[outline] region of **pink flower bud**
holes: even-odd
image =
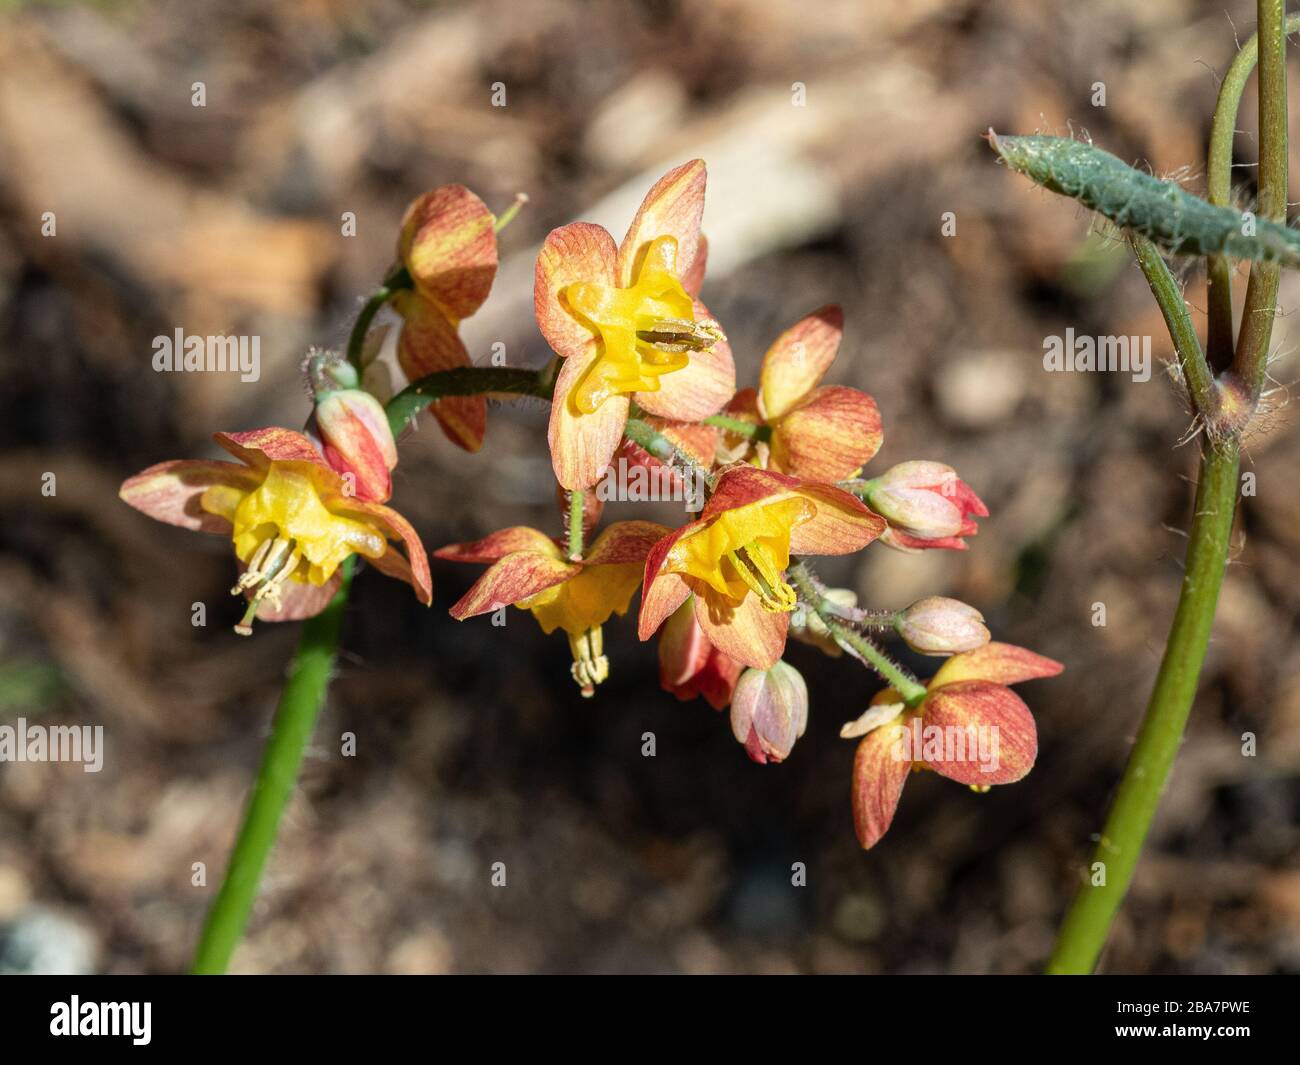
[[[985,517],[989,511],[973,490],[946,464],[926,461],[908,461],[893,467],[880,477],[868,483],[866,499],[871,508],[887,520],[890,527],[881,537],[882,542],[905,551],[933,548],[965,549],[964,537],[975,534],[979,529],[970,516]]]
[[[948,655],[974,650],[987,644],[991,637],[980,612],[967,604],[951,598],[932,596],[919,600],[898,614],[895,620],[895,627],[909,647],[920,653],[930,655]]]
[[[344,389],[320,393],[317,398],[314,430],[319,439],[322,453],[329,465],[345,477],[352,475],[356,498],[383,503],[391,496],[391,471],[397,463],[397,448],[383,407],[375,397],[359,389]]]
[[[797,670],[783,661],[779,661],[768,670],[747,669],[740,677],[732,694],[731,719],[733,734],[743,743],[750,758],[760,764],[781,762],[788,756],[796,741],[803,733],[807,723],[808,697],[805,682]]]

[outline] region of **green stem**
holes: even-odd
[[[549,367],[539,371],[501,367],[463,367],[433,373],[410,384],[387,403],[386,410],[392,431],[396,436],[416,414],[439,398],[497,393],[529,396],[550,400],[554,385],[554,378]]]
[[[1208,423],[1217,415],[1219,407],[1218,388],[1204,354],[1181,291],[1162,255],[1152,242],[1138,234],[1130,233],[1130,241],[1139,265],[1162,312],[1176,351],[1188,389],[1197,413]]]
[[[760,441],[771,440],[771,427],[724,415],[712,415],[702,419],[701,423],[725,429],[730,432]]]
[[[518,193],[513,203],[495,220],[494,229],[498,234],[512,222],[524,205],[528,203],[529,197],[524,193]]]
[[[582,559],[584,548],[584,508],[585,500],[583,490],[569,492],[568,537],[568,551],[570,560],[576,561]]]
[[[1235,439],[1220,447],[1205,443],[1180,598],[1145,717],[1093,858],[1093,874],[1100,870],[1105,879],[1094,887],[1091,882],[1082,887],[1067,914],[1047,969],[1049,973],[1080,974],[1092,971],[1116,913],[1126,893],[1169,772],[1178,751],[1197,687],[1210,635],[1225,568],[1237,494],[1239,455]]]
[[[820,594],[817,580],[804,562],[800,561],[791,565],[787,573],[801,601],[814,610],[841,647],[854,657],[877,672],[888,684],[899,692],[908,706],[917,706],[924,698],[927,690],[910,673],[889,658],[875,643],[842,620],[835,605]]]
[[[250,800],[220,889],[210,908],[193,963],[193,974],[223,974],[247,924],[265,864],[276,839],[279,823],[295,786],[307,744],[316,725],[332,675],[352,571],[352,558],[340,568],[342,577],[338,592],[323,612],[304,623],[296,654],[283,690]]]
[[[412,280],[404,266],[399,266],[386,278],[380,288],[373,293],[362,307],[350,333],[346,353],[348,361],[356,368],[359,375],[363,369],[361,358],[365,337],[375,316],[381,308],[400,292],[412,287]]]

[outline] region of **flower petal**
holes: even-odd
[[[308,619],[320,613],[329,603],[337,592],[341,581],[341,573],[337,572],[323,584],[318,586],[310,583],[290,580],[281,586],[281,594],[278,606],[274,606],[267,600],[263,600],[256,613],[257,620],[265,622],[288,622]],[[246,593],[246,599],[251,599],[252,589]]]
[[[760,373],[760,392],[763,413],[769,421],[774,421],[787,413],[817,386],[837,353],[843,330],[843,312],[838,306],[828,305],[803,318],[780,335],[765,354]]]
[[[479,197],[462,185],[449,185],[433,189],[416,199],[408,208],[402,223],[398,251],[419,292],[439,305],[456,321],[472,315],[487,298],[497,270],[498,258],[494,216]]]
[[[230,534],[231,526],[228,520],[203,509],[199,503],[202,495],[211,485],[222,484],[252,491],[260,481],[258,475],[246,466],[222,461],[172,460],[154,465],[124,481],[119,491],[120,498],[129,505],[156,520],[195,531]]]
[[[695,256],[688,270],[681,277],[683,287],[691,296],[697,296],[702,286],[708,257],[708,243],[706,238],[702,233],[699,238]]]
[[[783,493],[788,493],[800,487],[800,482],[793,478],[747,465],[729,467],[719,478],[714,492],[700,514],[701,520],[708,520],[727,510],[757,502],[769,497]]]
[[[310,439],[303,433],[279,427],[265,427],[248,431],[231,433],[219,432],[212,435],[215,442],[237,458],[257,470],[263,470],[273,461],[299,461],[312,463],[337,476]]]
[[[852,802],[855,830],[862,849],[870,849],[882,838],[892,823],[903,788],[911,769],[911,761],[902,756],[900,745],[905,727],[904,719],[898,718],[885,726],[875,729],[863,737],[856,750],[852,774]]]
[[[553,350],[562,357],[571,358],[588,352],[597,343],[596,332],[572,313],[562,295],[564,288],[576,282],[588,282],[608,286],[615,285],[617,252],[613,238],[602,226],[579,222],[555,229],[547,237],[538,256],[535,271],[534,306],[538,327]]]
[[[518,551],[505,556],[493,564],[458,602],[450,608],[451,615],[459,620],[489,612],[519,602],[570,579],[583,571],[582,567],[544,553],[532,551]]]
[[[692,352],[685,367],[657,378],[658,390],[635,392],[635,401],[647,412],[672,420],[687,422],[697,421],[722,409],[735,393],[735,364],[729,344],[726,340],[719,340],[708,351]],[[712,320],[705,306],[696,299],[694,305],[696,321]]]
[[[700,528],[703,523],[698,520],[686,524],[668,533],[651,548],[646,558],[642,594],[642,602],[638,620],[638,636],[644,641],[654,634],[667,617],[675,612],[690,595],[690,588],[679,574],[664,572],[663,567],[672,548],[682,537]]]
[[[432,552],[433,557],[445,560],[469,563],[493,563],[508,554],[520,551],[532,551],[562,558],[563,554],[557,543],[540,531],[524,525],[499,530],[480,540],[447,545]]]
[[[637,272],[644,249],[657,237],[668,235],[675,237],[677,242],[677,271],[679,277],[692,276],[700,238],[700,226],[703,214],[706,179],[706,168],[703,160],[696,159],[675,168],[667,173],[650,189],[637,212],[618,250],[618,285],[625,288],[630,286]]]
[[[454,325],[436,304],[409,291],[398,296],[395,306],[404,319],[398,342],[398,358],[403,371],[411,382],[432,373],[471,365],[471,359]],[[445,397],[430,404],[429,410],[450,440],[467,451],[474,452],[480,448],[486,429],[486,399],[482,396]]]
[[[426,552],[418,534],[403,516],[391,508],[381,504],[349,499],[346,506],[333,508],[345,513],[350,511],[379,526],[388,540],[400,542],[406,551],[404,556],[390,545],[382,557],[369,560],[381,572],[411,584],[421,602],[426,606],[432,603],[432,581]]]
[[[932,692],[942,686],[965,680],[983,680],[1005,685],[1058,675],[1065,667],[1058,662],[1017,646],[994,641],[978,649],[953,656],[945,661],[930,682],[929,687]]]
[[[794,527],[791,532],[790,549],[794,554],[825,555],[847,554],[860,550],[886,530],[887,523],[855,496],[834,486],[805,481],[798,489],[799,494],[811,499],[817,508],[812,518]]]
[[[1034,765],[1037,752],[1036,724],[1026,705],[1011,689],[1000,684],[971,680],[942,685],[926,697],[920,722],[924,723],[919,752],[913,742],[913,754],[941,775],[963,784],[980,786],[1011,783],[1024,777]],[[940,752],[935,756],[932,746]]]
[[[780,658],[785,646],[790,617],[788,613],[765,610],[756,594],[747,594],[736,607],[715,594],[706,592],[696,596],[695,607],[696,618],[706,637],[718,650],[745,665],[762,670],[770,669]]]
[[[599,535],[584,556],[583,563],[588,566],[627,564],[631,563],[644,564],[648,554],[657,543],[672,532],[668,527],[649,521],[633,520],[613,523]]]
[[[786,414],[774,428],[771,441],[772,468],[808,480],[834,482],[851,476],[870,460],[880,448],[883,438],[881,417],[874,401],[868,394],[846,386],[826,386],[814,390],[809,399]]]
[[[572,403],[570,393],[596,358],[596,348],[593,343],[583,354],[565,358],[557,379],[548,430],[548,438],[555,477],[568,490],[584,489],[596,483],[619,447],[628,416],[629,398],[625,395],[610,396],[592,413],[581,413]]]
[[[714,709],[721,710],[729,703],[742,668],[740,664],[712,646],[695,618],[693,602],[685,601],[670,617],[661,630],[658,648],[660,686],[684,702],[701,694]]]

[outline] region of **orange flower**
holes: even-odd
[[[1007,685],[1061,673],[1062,664],[1014,645],[995,642],[948,659],[927,685],[927,694],[918,706],[908,709],[896,689],[886,689],[873,698],[871,708],[857,721],[844,727],[843,736],[861,736],[853,767],[853,810],[856,833],[864,850],[874,846],[890,827],[909,772],[927,769],[977,790],[1022,779],[1033,766],[1037,752],[1036,727],[1027,706]]]
[[[319,613],[333,597],[339,583],[338,566],[351,554],[361,554],[383,573],[409,582],[423,604],[431,603],[431,581],[425,551],[415,531],[401,515],[382,504],[350,496],[342,476],[329,466],[306,435],[282,428],[265,428],[237,433],[216,433],[213,439],[241,462],[174,460],[155,465],[124,481],[119,494],[124,501],[154,519],[193,530],[230,536],[244,570],[232,593],[248,598],[248,609],[235,631],[248,635],[253,617],[266,621],[298,620]],[[401,542],[406,554],[399,552],[392,542]]]
[[[574,660],[572,673],[584,696],[592,696],[595,686],[608,677],[609,663],[603,652],[602,626],[613,614],[624,615],[641,580],[647,551],[669,530],[645,520],[614,523],[597,538],[582,559],[567,559],[557,541],[530,527],[509,527],[476,542],[449,545],[434,552],[435,557],[459,562],[490,563],[490,568],[449,611],[458,621],[512,605],[530,611],[547,635],[560,628],[567,633]]]
[[[847,554],[863,548],[882,532],[886,524],[857,498],[837,488],[742,465],[725,471],[699,518],[664,537],[648,555],[638,633],[644,641],[694,592],[696,618],[709,642],[731,658],[756,669],[768,669],[780,658],[796,597],[783,575],[792,553],[812,555]]]
[[[459,322],[475,313],[487,298],[497,270],[498,258],[494,216],[476,195],[461,185],[448,185],[427,192],[409,206],[403,219],[398,247],[399,257],[414,286],[398,294],[393,305],[404,320],[398,343],[398,362],[411,381],[435,372],[471,365],[471,359],[458,333]],[[449,439],[469,452],[478,451],[486,430],[486,400],[483,396],[447,397],[430,404],[430,410]]]
[[[557,379],[548,436],[556,478],[567,489],[586,488],[598,479],[619,445],[632,400],[649,413],[677,421],[696,421],[719,410],[734,393],[734,363],[724,335],[695,296],[702,280],[706,253],[699,227],[704,204],[705,166],[699,159],[670,170],[648,193],[620,246],[602,226],[579,222],[551,231],[538,257],[535,281],[535,313],[540,330],[564,363]]]
[[[742,389],[728,405],[726,415],[764,427],[768,431],[753,439],[734,433],[725,434],[731,457],[804,479],[833,482],[852,476],[878,452],[883,438],[880,415],[872,397],[854,388],[819,385],[838,352],[843,330],[843,313],[838,306],[828,305],[802,319],[779,336],[765,354],[760,375],[760,389]]]

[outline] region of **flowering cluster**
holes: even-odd
[[[1009,684],[1058,672],[1061,666],[1030,652],[994,642],[974,607],[931,596],[901,611],[863,609],[850,591],[823,587],[806,560],[855,553],[878,541],[895,550],[965,549],[987,507],[950,467],[932,461],[903,462],[870,479],[861,474],[883,444],[881,417],[872,397],[854,388],[822,383],[838,352],[844,325],[839,307],[823,307],[789,326],[766,351],[756,388],[737,390],[733,358],[724,329],[698,298],[708,253],[702,234],[706,168],[698,159],[670,171],[650,189],[620,243],[596,224],[574,223],[550,232],[536,261],[534,302],[537,325],[556,356],[550,368],[525,376],[532,394],[550,394],[549,451],[562,505],[557,535],[519,525],[433,551],[434,558],[488,567],[450,612],[459,620],[513,606],[530,612],[545,632],[565,631],[580,692],[590,697],[610,673],[602,627],[634,607],[640,640],[657,639],[661,685],[682,700],[701,696],[718,711],[729,706],[732,731],[755,763],[787,759],[808,721],[808,686],[783,656],[790,635],[835,656],[846,653],[878,672],[889,685],[841,734],[859,740],[853,782],[855,825],[865,848],[886,831],[908,772],[927,768],[979,790],[1021,779],[1037,754],[1034,721]],[[237,632],[248,633],[253,620],[297,620],[321,611],[338,587],[340,567],[354,554],[412,585],[422,603],[433,599],[427,555],[413,528],[387,505],[398,455],[391,426],[425,405],[454,444],[477,451],[487,427],[486,393],[511,390],[497,371],[473,368],[457,326],[486,300],[496,274],[498,221],[468,189],[448,185],[416,199],[402,221],[396,265],[358,323],[348,356],[314,352],[305,364],[314,404],[305,431],[271,428],[215,436],[239,462],[181,460],[161,463],[124,482],[125,501],[160,521],[230,537],[241,571],[233,592],[247,601]],[[674,528],[639,519],[600,524],[606,494],[596,488],[617,461],[703,486],[693,518]],[[372,311],[388,302],[401,318],[396,358],[411,384],[385,408],[366,386],[381,334],[368,331]],[[891,630],[917,653],[948,658],[928,683],[921,683],[876,642]]]

